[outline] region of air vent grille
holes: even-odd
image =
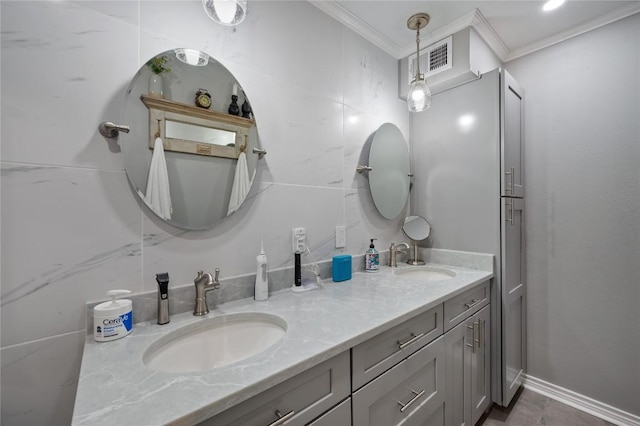
[[[421,50],[420,59],[420,70],[425,76],[427,78],[445,70],[452,68],[452,43],[453,37],[451,36],[439,41]],[[408,84],[410,84],[414,77],[417,64],[416,61],[416,54],[414,54],[408,58],[408,67],[409,73],[408,80]]]
[[[437,47],[429,52],[429,70],[432,71],[436,70],[441,67],[446,66],[448,63],[447,58],[448,44],[445,43]]]

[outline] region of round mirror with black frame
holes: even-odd
[[[370,170],[368,174],[370,189],[374,204],[381,215],[387,219],[397,218],[403,211],[408,200],[410,185],[410,163],[408,146],[399,128],[391,123],[385,123],[379,127],[374,136],[369,151],[369,166]]]
[[[126,173],[131,184],[139,196],[154,213],[171,225],[188,230],[208,230],[241,207],[253,183],[259,157],[252,149],[260,149],[257,126],[246,94],[231,72],[224,66],[203,52],[190,49],[175,49],[155,55],[136,73],[128,87],[120,120],[130,126],[130,132],[119,137]],[[161,209],[156,202],[158,191],[161,196]]]

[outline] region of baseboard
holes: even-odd
[[[557,401],[602,419],[619,426],[640,426],[640,417],[616,408],[588,397],[545,381],[535,377],[527,375],[524,380],[524,387],[533,391],[539,393]]]

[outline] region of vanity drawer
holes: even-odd
[[[351,426],[351,398],[349,398],[343,402],[308,425],[309,426]]]
[[[399,325],[352,348],[352,387],[354,391],[389,369],[439,336],[443,333],[443,306],[441,304],[406,321]]]
[[[468,317],[478,311],[489,303],[490,295],[490,289],[489,285],[490,281],[487,281],[468,290],[444,302],[444,330],[445,332],[451,329]]]
[[[354,393],[352,397],[353,411],[353,426],[376,426],[415,425],[442,426],[444,422],[445,387],[444,374],[445,370],[444,359],[444,338],[440,337]]]
[[[349,396],[349,353],[347,351],[294,377],[201,423],[201,425],[220,426],[273,426],[285,424],[289,426],[307,424]],[[283,420],[278,422],[279,416]]]

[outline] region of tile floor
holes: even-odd
[[[487,426],[534,426],[538,425],[551,426],[613,426],[613,424],[568,406],[530,390],[521,389],[510,406],[506,408],[496,406],[478,422],[478,425]]]

